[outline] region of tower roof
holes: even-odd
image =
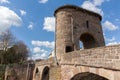
[[[99,14],[95,12],[88,10],[85,9],[74,5],[64,5],[60,7],[55,10],[54,15],[55,16],[57,12],[58,12],[63,9],[67,8],[70,9],[74,9],[79,11],[83,11],[94,15],[99,17],[100,19],[101,20],[102,20],[102,16]]]

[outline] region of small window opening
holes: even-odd
[[[73,50],[71,46],[66,46],[66,52],[70,52],[73,51]]]
[[[86,21],[86,25],[88,29],[89,27],[89,21]]]

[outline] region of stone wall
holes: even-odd
[[[70,52],[71,53],[67,53],[61,56],[64,56],[62,57],[62,61],[59,63],[63,64],[78,65],[90,66],[97,67],[112,69],[116,70],[120,70],[120,45],[117,45],[113,46],[108,46],[96,48],[82,50]]]
[[[55,58],[51,57],[51,58],[44,60],[37,61],[35,62],[35,68],[33,73],[33,80],[38,80],[38,79],[41,80],[44,75],[43,75],[44,70],[47,67],[49,68],[49,71],[48,71],[50,73],[49,76],[50,78],[53,79],[51,78],[52,76],[50,76],[50,75],[54,75],[54,71],[58,70],[59,68],[56,67],[56,68],[53,67],[56,66]],[[53,76],[54,78],[55,76]],[[55,70],[54,70],[55,69]],[[52,73],[53,73],[53,74]]]
[[[61,80],[120,80],[120,75],[119,77],[120,71],[111,70],[102,68],[90,67],[85,66],[81,66],[77,65],[79,66],[73,65],[61,65]],[[78,75],[77,79],[72,79],[76,77],[76,75]],[[84,79],[85,78],[87,79]]]
[[[61,67],[51,67],[50,69],[49,80],[61,80]]]
[[[13,65],[9,65],[6,67],[5,74],[5,80],[32,80],[33,76],[33,71],[35,66],[33,65],[35,64],[28,64],[30,65],[26,64],[11,64]]]
[[[56,64],[55,59],[56,58],[52,57],[50,58],[38,61],[35,62],[36,67],[37,66],[50,65],[55,65]]]

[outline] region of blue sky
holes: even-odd
[[[109,45],[120,44],[120,36],[119,38],[120,32],[120,4],[119,6],[120,0],[0,0],[0,34],[6,30],[6,29],[10,29],[14,35],[19,40],[20,40],[24,41],[31,51],[31,58],[33,59],[46,58],[54,48],[54,43],[55,19],[53,14],[54,14],[55,9],[56,9],[61,6],[67,4],[71,4],[79,6],[84,8],[95,12],[101,14],[103,18],[101,23],[103,28],[104,35],[106,43],[106,45]]]

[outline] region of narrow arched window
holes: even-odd
[[[86,25],[88,29],[89,27],[89,21],[86,21]]]

